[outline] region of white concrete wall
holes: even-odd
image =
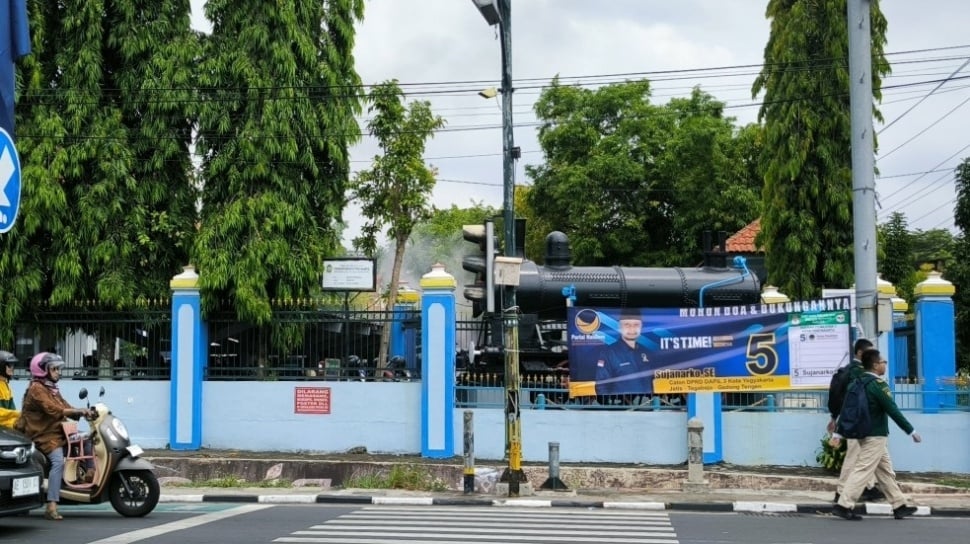
[[[361,445],[376,453],[419,454],[420,448],[421,383],[313,382],[205,382],[203,398],[202,443],[204,448],[273,451],[337,452]],[[548,461],[548,442],[559,442],[562,462],[606,462],[659,464],[678,464],[686,461],[686,414],[682,412],[645,412],[524,409],[522,413],[523,457],[526,461]],[[816,466],[815,457],[829,416],[824,413],[784,412],[769,413],[733,412],[724,414],[723,442],[725,462],[738,465]],[[113,380],[79,381],[66,379],[60,384],[63,395],[78,407],[77,392],[86,386],[94,402],[101,386],[107,391],[103,401],[126,423],[135,442],[147,448],[166,448],[169,440],[170,384],[164,381]],[[906,415],[925,440],[917,445],[891,424],[890,448],[896,470],[970,473],[970,452],[966,439],[970,434],[970,412],[933,414],[906,411]],[[473,409],[476,459],[496,460],[504,457],[504,412],[498,409]],[[296,414],[294,408],[295,387],[331,387],[331,413],[327,415]],[[462,452],[462,409],[455,410],[456,452]],[[21,397],[28,382],[19,379],[12,383],[16,400]]]

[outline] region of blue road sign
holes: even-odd
[[[10,231],[14,224],[19,210],[21,190],[21,170],[18,154],[12,138],[5,129],[0,128],[0,234]]]

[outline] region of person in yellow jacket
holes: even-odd
[[[0,371],[0,426],[5,427],[13,427],[20,414],[17,410],[9,383],[13,377],[14,371],[14,366],[17,364],[18,360],[11,352],[0,350],[0,365],[2,365],[2,371]]]

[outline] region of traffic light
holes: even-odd
[[[472,302],[473,316],[478,317],[485,311],[491,313],[495,312],[493,267],[495,254],[494,225],[491,219],[487,219],[482,225],[463,225],[462,230],[463,239],[478,244],[478,253],[463,256],[462,265],[463,269],[476,274],[475,282],[464,289],[464,295],[466,299]]]

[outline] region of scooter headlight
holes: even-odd
[[[127,440],[129,439],[129,437],[127,429],[123,422],[119,419],[115,418],[111,420],[111,425],[113,429],[122,439]]]

